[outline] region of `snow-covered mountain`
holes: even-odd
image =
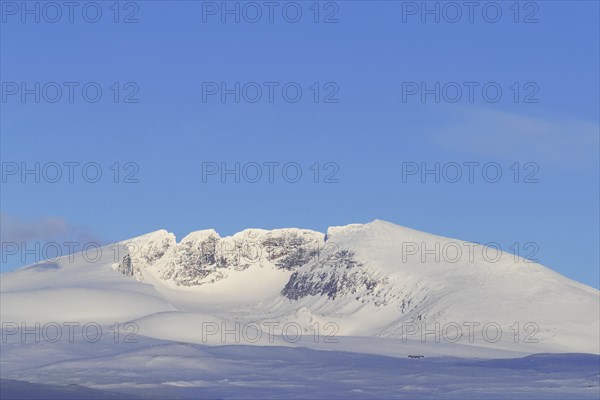
[[[327,234],[296,228],[274,230],[248,229],[229,237],[221,237],[213,229],[193,232],[178,242],[173,234],[163,230],[121,242],[116,246],[120,251],[106,251],[101,260],[90,264],[79,255],[72,260],[64,258],[50,267],[46,264],[31,266],[2,276],[2,321],[36,322],[74,320],[109,322],[132,320],[139,324],[141,333],[155,338],[196,342],[199,338],[190,333],[199,330],[201,321],[253,323],[258,326],[267,321],[277,321],[280,326],[292,322],[308,333],[316,324],[334,326],[332,332],[339,336],[384,337],[450,343],[461,330],[460,344],[488,347],[528,353],[551,352],[576,352],[599,353],[600,295],[597,290],[571,280],[537,263],[475,244],[433,235],[377,220],[370,223],[328,228]]]

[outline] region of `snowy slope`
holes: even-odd
[[[288,283],[283,292],[284,296],[314,312],[332,314],[342,310],[346,314],[360,314],[361,327],[351,327],[353,334],[400,336],[402,322],[415,321],[423,322],[432,328],[437,321],[442,325],[470,321],[498,324],[505,329],[518,321],[522,326],[534,322],[540,331],[534,336],[539,340],[565,350],[570,349],[598,353],[599,321],[599,291],[568,279],[536,263],[504,253],[495,256],[496,251],[460,241],[427,234],[381,221],[375,221],[370,224],[330,229],[327,236],[329,241],[336,243],[336,254],[351,254],[353,259],[359,266],[347,267],[348,261],[334,262],[332,267],[331,259],[303,266]],[[455,249],[459,244],[464,256],[440,255],[441,251],[425,256],[422,249]],[[418,248],[417,254],[403,257],[402,249],[414,251],[414,243]],[[368,308],[369,312],[361,312],[362,307]],[[326,294],[328,301],[321,301]]]

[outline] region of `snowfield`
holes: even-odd
[[[597,290],[571,280],[537,263],[483,246],[424,233],[381,221],[330,228],[326,234],[296,228],[273,230],[250,229],[222,238],[213,229],[193,232],[178,242],[173,234],[163,230],[104,247],[99,257],[77,254],[23,268],[0,276],[0,294],[2,398],[154,398],[442,398],[455,399],[478,398],[600,398],[600,295]]]
[[[117,346],[111,339],[93,345],[72,343],[36,345],[5,344],[2,364],[3,378],[40,383],[53,386],[77,385],[104,392],[127,394],[144,398],[183,398],[206,399],[222,398],[251,399],[261,398],[270,399],[366,399],[482,399],[597,399],[599,387],[598,356],[587,354],[539,354],[519,358],[491,359],[444,357],[426,357],[418,360],[345,351],[321,351],[300,347],[228,346],[209,346],[169,342],[139,336],[139,343]],[[32,357],[26,364],[18,359]],[[13,360],[18,367],[7,368]]]

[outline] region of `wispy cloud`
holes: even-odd
[[[596,123],[579,120],[555,119],[544,119],[512,113],[486,110],[457,108],[453,114],[455,121],[437,130],[433,137],[433,143],[450,150],[479,156],[513,160],[526,160],[538,162],[560,169],[582,169],[598,166],[598,155],[600,126]]]
[[[13,242],[17,243],[38,241],[39,242],[46,242],[66,240],[81,242],[98,242],[97,237],[93,234],[89,228],[72,224],[68,222],[63,218],[53,217],[42,218],[30,220],[24,220],[1,212],[0,217],[0,237],[2,242]]]

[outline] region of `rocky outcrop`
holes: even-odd
[[[281,292],[283,296],[291,300],[297,300],[309,296],[326,296],[331,300],[345,296],[355,296],[357,300],[365,301],[369,298],[377,299],[380,290],[383,290],[388,282],[386,278],[378,278],[365,268],[363,264],[355,259],[354,253],[348,250],[340,250],[331,253],[325,258],[312,265],[292,274],[291,278]]]
[[[139,268],[150,268],[163,280],[172,282],[179,286],[193,286],[213,283],[225,278],[233,271],[242,271],[253,265],[265,268],[273,268],[293,272],[310,261],[316,259],[324,244],[324,234],[315,231],[296,229],[264,230],[248,229],[230,237],[222,238],[213,230],[200,231],[189,234],[178,244],[168,236],[156,235],[133,245],[134,252],[126,255],[120,262],[118,270],[128,276],[140,277]]]
[[[176,243],[174,235],[164,230],[160,230],[119,244],[123,255],[116,268],[120,272],[127,276],[133,277],[140,281],[143,281],[143,275],[140,269],[150,267],[163,257],[169,248],[173,247]]]

